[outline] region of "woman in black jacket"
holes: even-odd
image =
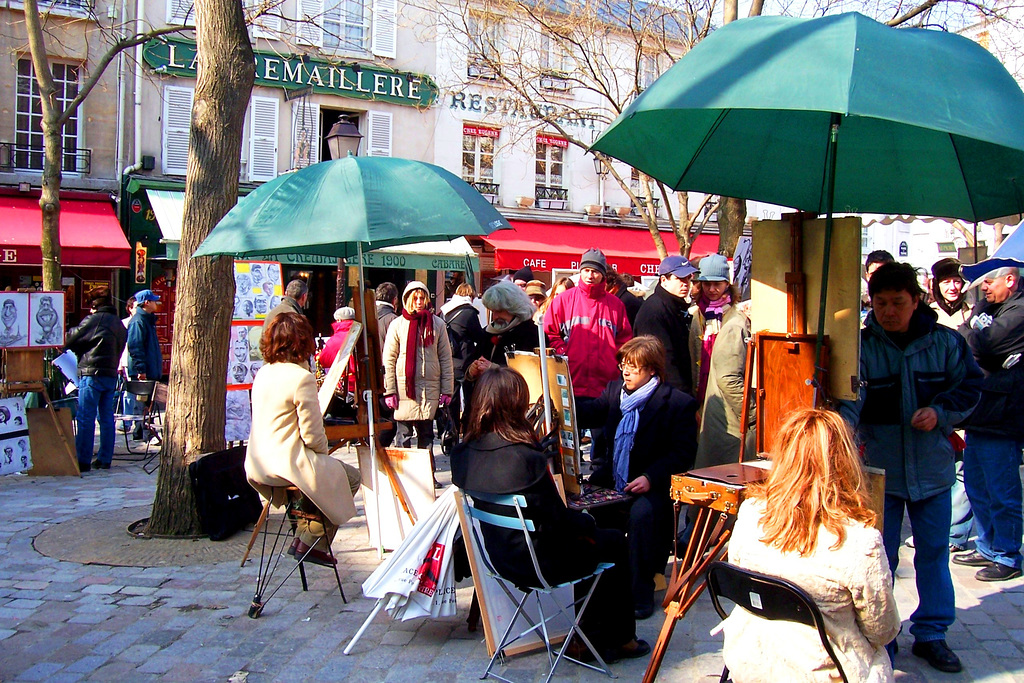
[[[625,542],[620,532],[597,528],[591,516],[567,509],[558,494],[544,456],[525,417],[529,404],[528,388],[522,376],[507,367],[496,366],[483,373],[476,385],[473,407],[468,419],[466,441],[454,449],[451,458],[453,484],[466,491],[499,494],[524,494],[527,500],[526,514],[534,521],[536,530],[532,536],[541,571],[549,584],[554,585],[589,574],[600,561],[615,562],[615,566],[603,573],[580,626],[607,661],[643,656],[650,652],[649,644],[635,638],[635,624],[627,591],[628,573]],[[484,542],[490,560],[501,575],[520,586],[539,586],[522,531],[484,525]],[[577,599],[589,589],[589,583],[577,585]]]
[[[672,536],[672,502],[670,496],[671,475],[692,469],[696,453],[696,402],[691,396],[672,387],[664,381],[665,353],[661,342],[653,336],[639,336],[624,344],[616,354],[623,379],[611,381],[598,400],[578,406],[580,427],[604,426],[610,452],[598,459],[602,464],[590,477],[591,483],[633,494],[632,503],[599,508],[594,512],[604,525],[627,531],[635,617],[643,620],[653,613],[654,575],[664,571]]]

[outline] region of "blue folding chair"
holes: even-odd
[[[610,563],[599,563],[592,573],[552,587],[542,574],[531,536],[536,528],[533,520],[523,513],[528,504],[524,495],[504,495],[465,491],[468,515],[480,524],[523,532],[530,558],[540,586],[521,586],[497,573],[487,554],[486,548],[476,526],[472,526],[475,544],[479,549],[488,575],[495,579],[516,609],[480,680],[490,677],[510,683],[514,683],[491,670],[506,648],[538,630],[547,652],[550,668],[544,682],[550,680],[561,661],[565,659],[592,670],[604,673],[612,678],[616,677],[583,631],[579,628],[579,624],[602,573],[614,565]],[[562,587],[573,586],[591,578],[593,582],[585,596],[564,606],[555,599],[554,591]],[[561,615],[572,625],[564,641],[556,652],[552,648],[547,626],[549,621]],[[568,656],[566,650],[574,635],[580,638],[600,666],[596,666]],[[545,615],[541,597],[545,594],[550,595],[560,614]],[[531,596],[535,599],[539,619],[536,623],[524,609]],[[521,616],[530,627],[513,637],[512,632]],[[523,592],[522,599],[516,600],[512,588]],[[478,503],[486,503],[488,510],[479,509]],[[577,607],[575,618],[569,611],[570,607]]]

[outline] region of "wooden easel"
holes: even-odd
[[[2,378],[0,382],[0,397],[6,398],[12,395],[30,392],[40,392],[45,402],[48,421],[30,425],[30,437],[38,446],[40,441],[59,446],[55,448],[33,448],[33,467],[29,474],[37,476],[81,476],[73,443],[73,435],[69,434],[53,407],[44,382],[44,349],[26,348],[3,349],[2,366]]]

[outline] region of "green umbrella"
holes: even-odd
[[[479,192],[447,170],[424,162],[388,157],[352,157],[320,163],[281,176],[266,183],[242,199],[223,218],[195,252],[192,257],[226,254],[244,258],[289,253],[349,258],[364,250],[471,235],[484,235],[498,229],[509,228],[509,224]]]
[[[980,221],[1024,211],[1024,93],[1005,69],[986,49],[961,36],[932,30],[889,28],[856,12],[811,19],[756,17],[733,22],[709,35],[639,96],[593,144],[592,149],[623,161],[675,189],[754,199],[826,215],[822,285],[818,321],[818,358],[824,333],[833,210],[852,213],[909,213]]]
[[[704,39],[632,103],[593,145],[593,149],[624,161],[673,188],[752,199],[824,214],[831,210],[854,213],[909,213],[980,221],[1024,211],[1024,94],[1005,68],[985,48],[961,36],[933,30],[890,28],[855,12],[812,19],[758,17],[732,22]],[[829,201],[829,138],[836,123],[834,200]]]

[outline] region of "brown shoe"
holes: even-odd
[[[296,539],[295,552],[295,557],[296,561],[307,562],[323,566],[332,567],[337,564],[337,560],[331,555],[323,551],[317,549],[313,549],[302,541]]]

